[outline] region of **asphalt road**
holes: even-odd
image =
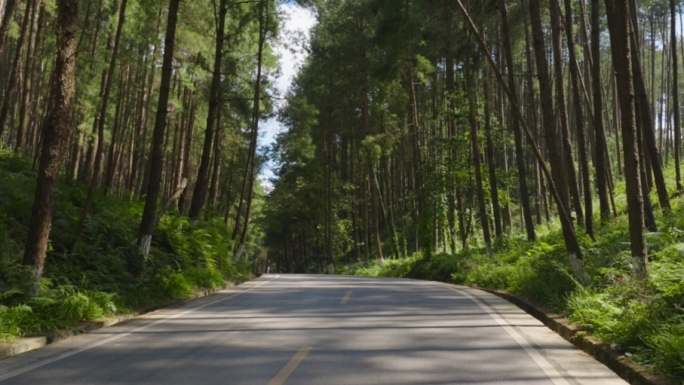
[[[477,290],[421,281],[343,277],[282,275],[265,277],[179,308],[163,310],[128,323],[70,339],[44,348],[0,361],[0,384],[62,384],[66,385],[133,384],[190,384],[194,385],[233,384],[257,385],[310,384],[390,385],[409,384],[435,384],[606,385],[627,384],[611,371],[546,328],[538,321],[502,299]]]

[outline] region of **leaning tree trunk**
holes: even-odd
[[[76,39],[78,24],[78,0],[57,0],[57,55],[55,65],[55,80],[53,84],[53,95],[54,105],[43,129],[43,138],[36,190],[28,232],[23,264],[30,267],[33,271],[33,283],[32,294],[37,296],[42,275],[51,224],[56,187],[58,179],[62,156],[72,128],[72,117],[75,85]]]
[[[654,121],[651,114],[651,110],[642,70],[639,54],[636,36],[636,32],[638,28],[636,14],[632,14],[628,20],[631,24],[631,28],[635,32],[630,34],[630,44],[635,48],[631,50],[631,57],[635,98],[635,108],[636,117],[641,119],[636,123],[641,125],[643,132],[644,143],[647,148],[648,157],[651,162],[651,167],[661,208],[665,211],[670,211],[671,207],[663,173],[661,160],[656,142]]]
[[[150,170],[145,204],[138,237],[138,246],[144,256],[149,253],[153,230],[156,224],[157,208],[157,202],[161,185],[164,149],[164,141],[168,109],[168,102],[169,98],[175,40],[178,10],[180,0],[170,0],[166,33],[164,45],[164,53],[162,67],[162,73],[159,97],[152,139],[152,145],[150,157]]]
[[[635,110],[635,95],[631,56],[633,52],[630,42],[631,35],[633,31],[630,27],[630,12],[628,0],[605,0],[611,43],[611,48],[616,78],[621,115],[621,126],[625,167],[625,176],[628,206],[631,249],[635,273],[638,278],[647,279],[648,275],[647,268],[648,257],[647,252],[644,225],[644,212],[640,173],[638,143]]]
[[[584,266],[581,248],[573,226],[572,219],[561,197],[561,193],[555,184],[554,177],[547,167],[541,152],[538,147],[535,138],[525,120],[521,109],[508,86],[497,64],[494,60],[482,36],[478,31],[470,16],[460,0],[455,0],[458,7],[462,13],[468,27],[474,35],[483,52],[485,57],[494,71],[498,82],[508,98],[511,105],[514,118],[520,123],[533,151],[535,157],[548,182],[553,197],[558,207],[558,212],[561,223],[564,240],[569,261],[578,278],[584,283],[590,283],[590,278]],[[538,11],[538,2],[536,5]]]

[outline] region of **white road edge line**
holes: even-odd
[[[59,355],[13,371],[0,376],[0,382],[1,382],[44,366],[94,348],[120,339],[142,331],[170,320],[186,315],[190,313],[210,306],[233,298],[278,278],[278,274],[272,279],[263,281],[255,285],[238,292],[231,295],[179,313],[165,317],[146,325],[134,329],[129,332],[117,335],[98,341],[94,342]]]
[[[532,346],[494,310],[477,298],[462,290],[457,289],[451,286],[447,286],[451,289],[466,297],[475,303],[492,317],[525,351],[528,355],[544,372],[551,381],[556,385],[569,385],[568,381],[554,368],[552,364],[548,361]]]

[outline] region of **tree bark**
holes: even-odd
[[[201,211],[206,203],[209,180],[209,170],[212,148],[212,142],[214,134],[214,126],[218,118],[220,98],[221,75],[225,27],[225,20],[227,12],[228,0],[220,0],[217,23],[215,55],[213,71],[206,128],[202,156],[197,178],[194,189],[191,206],[189,213],[189,217],[194,220],[198,219]]]
[[[17,127],[16,138],[15,151],[19,151],[25,147],[26,143],[26,138],[28,134],[30,102],[32,83],[33,67],[36,57],[34,50],[37,43],[36,39],[38,30],[37,29],[39,12],[43,12],[45,4],[44,1],[39,1],[39,4],[35,4],[31,10],[30,25],[28,32],[26,55],[24,63],[24,72],[22,77],[21,96],[19,111],[19,123]]]
[[[220,181],[222,158],[222,143],[223,129],[221,123],[221,113],[219,108],[217,120],[217,125],[215,131],[215,136],[213,145],[214,153],[213,158],[210,187],[209,189],[208,202],[211,208],[215,208],[216,204],[217,204],[218,192]]]
[[[461,11],[468,27],[474,35],[483,52],[485,57],[494,71],[497,80],[500,86],[503,90],[511,103],[514,117],[521,125],[531,146],[538,163],[548,182],[554,199],[557,205],[562,227],[562,231],[566,246],[567,255],[572,268],[580,280],[584,283],[590,282],[590,278],[584,266],[581,248],[572,223],[572,220],[563,202],[559,191],[554,182],[554,178],[548,169],[534,137],[527,124],[524,118],[520,107],[512,96],[512,92],[508,87],[484,40],[478,31],[467,11],[460,0],[455,1]],[[538,11],[538,2],[536,5]]]
[[[476,183],[476,191],[478,202],[479,216],[486,248],[487,256],[493,257],[493,250],[484,193],[482,172],[481,169],[481,154],[478,139],[478,135],[476,111],[476,91],[474,83],[475,75],[471,69],[473,65],[472,62],[476,59],[472,59],[465,65],[467,66],[466,75],[469,85],[468,90],[470,135],[471,143],[472,159],[475,171]]]
[[[7,0],[3,16],[0,22],[0,57],[2,57],[3,52],[5,44],[7,40],[8,33],[10,24],[17,4],[17,0]]]
[[[579,190],[579,186],[576,172],[568,118],[568,111],[565,96],[564,74],[562,66],[563,60],[561,33],[561,25],[562,21],[560,9],[558,2],[551,0],[550,5],[552,40],[556,99],[557,103],[555,109],[559,112],[560,126],[560,130],[561,150],[563,158],[562,162],[567,186],[577,217],[577,224],[584,222],[584,214],[582,210]],[[542,99],[546,95],[542,93]],[[533,29],[535,24],[533,18]]]
[[[119,11],[119,18],[112,51],[108,69],[105,75],[103,91],[99,114],[97,121],[97,143],[94,158],[94,162],[90,184],[84,206],[80,216],[75,236],[76,239],[80,238],[87,216],[90,211],[99,180],[104,149],[104,129],[106,118],[111,87],[115,71],[121,36],[125,19],[127,0],[122,0]],[[75,241],[74,248],[78,244]]]
[[[516,158],[516,162],[518,173],[518,180],[524,223],[528,241],[533,242],[536,238],[529,197],[529,190],[527,184],[526,177],[525,156],[524,152],[522,131],[517,120],[513,119],[512,126],[514,134]],[[502,27],[503,49],[505,54],[508,71],[508,85],[517,104],[518,96],[516,90],[514,73],[515,75],[510,34],[510,30],[508,18],[507,4],[506,0],[500,0],[499,6],[502,18]]]
[[[496,174],[496,165],[494,159],[494,147],[490,112],[490,88],[489,80],[490,73],[488,72],[485,76],[484,92],[485,106],[484,110],[485,116],[486,148],[486,152],[488,161],[488,165],[490,188],[494,218],[495,235],[500,238],[503,234],[503,230],[501,218],[501,212],[498,193],[498,182]],[[526,181],[524,181],[526,186]]]
[[[159,194],[162,175],[164,149],[163,145],[165,135],[171,79],[177,20],[178,11],[180,0],[170,0],[162,67],[162,74],[158,104],[155,121],[150,159],[150,171],[145,204],[138,237],[138,246],[145,257],[149,252],[153,231],[156,224],[157,210],[157,202]],[[179,198],[185,186],[181,187],[178,196]]]
[[[641,119],[637,122],[641,127],[645,144],[647,148],[648,155],[651,162],[651,167],[661,208],[665,211],[670,211],[671,207],[662,169],[662,164],[656,142],[654,122],[651,113],[650,103],[648,99],[648,95],[645,84],[638,49],[631,49],[631,60],[633,75],[633,83],[635,94],[635,105],[638,111],[637,117]],[[637,29],[636,18],[636,14],[633,12],[628,20],[634,33],[630,33],[630,44],[634,47],[638,47],[636,36]]]
[[[588,156],[587,151],[587,144],[583,113],[582,112],[582,99],[580,93],[580,70],[575,51],[575,43],[573,33],[572,10],[571,0],[565,0],[565,28],[568,45],[572,86],[573,102],[573,108],[575,115],[575,124],[578,138],[579,154],[582,175],[585,210],[585,232],[594,240],[593,205],[593,200]],[[558,9],[561,6],[557,5]]]
[[[5,88],[2,103],[0,110],[0,136],[2,136],[7,120],[8,115],[10,111],[10,103],[14,89],[18,85],[20,77],[21,58],[24,52],[25,43],[30,19],[31,10],[35,0],[27,0],[26,7],[24,13],[19,36],[16,44],[15,55],[12,62],[12,65]]]
[[[37,296],[39,289],[39,282],[42,276],[51,224],[56,189],[63,152],[71,132],[74,96],[75,92],[76,37],[78,26],[78,0],[57,0],[57,54],[55,64],[55,80],[53,84],[54,107],[44,127],[42,146],[36,191],[34,199],[23,261],[24,265],[29,266],[33,271],[33,283],[32,294]]]
[[[625,177],[627,194],[631,248],[634,269],[637,277],[641,279],[648,279],[647,263],[648,259],[644,226],[644,212],[640,173],[638,143],[635,112],[635,95],[632,62],[629,57],[635,52],[631,44],[634,31],[630,27],[630,11],[628,0],[605,0],[611,43],[611,49],[617,83],[621,115],[621,126],[625,166]]]
[[[606,138],[603,114],[603,100],[601,74],[600,25],[599,0],[591,0],[591,36],[592,70],[593,99],[595,142],[595,154],[596,162],[595,167],[596,177],[596,181],[599,197],[601,218],[604,222],[611,217],[610,204],[608,198],[608,184],[606,168],[608,148],[604,145],[606,142]]]
[[[683,191],[680,163],[681,153],[681,121],[680,114],[678,74],[679,71],[678,64],[676,26],[676,11],[675,0],[669,0],[670,12],[671,51],[672,65],[672,90],[674,121],[674,157],[677,191]]]
[[[256,177],[256,148],[257,144],[260,115],[260,103],[261,97],[263,53],[267,30],[266,24],[266,15],[263,14],[268,12],[268,3],[263,1],[259,5],[259,41],[257,57],[257,70],[254,93],[252,119],[252,131],[250,141],[250,148],[248,156],[248,166],[249,172],[245,176],[248,185],[245,216],[241,234],[237,249],[235,253],[235,259],[239,260],[244,250],[249,227],[254,191],[254,184]]]

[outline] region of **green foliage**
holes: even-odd
[[[230,232],[222,221],[215,220],[192,222],[171,213],[163,217],[155,232],[151,252],[145,264],[141,265],[142,258],[134,244],[142,212],[142,203],[123,201],[113,197],[97,196],[91,213],[86,222],[82,240],[72,239],[86,193],[86,187],[66,181],[61,181],[53,217],[53,225],[44,273],[45,278],[40,282],[40,295],[36,297],[29,296],[30,270],[20,264],[35,186],[35,175],[28,160],[5,150],[0,151],[0,232],[0,340],[8,341],[14,338],[69,327],[80,321],[92,320],[169,301],[186,297],[199,288],[220,288],[226,279],[239,279],[250,274],[251,268],[248,262],[237,263],[230,257],[232,244]]]
[[[646,347],[650,350],[651,363],[664,373],[669,373],[672,378],[684,379],[684,321],[681,317],[672,322],[660,325],[657,330],[653,330],[643,338]]]
[[[410,277],[411,272],[416,263],[424,258],[418,254],[412,257],[392,260],[386,260],[381,264],[377,261],[360,262],[343,266],[340,271],[340,274],[345,275],[354,275],[374,277],[390,277],[405,278]]]
[[[192,294],[193,288],[187,277],[181,273],[172,271],[171,269],[167,269],[160,273],[160,280],[165,293],[173,298],[181,298]]]
[[[7,341],[20,336],[47,332],[71,326],[78,322],[102,318],[116,313],[120,310],[121,302],[116,294],[86,290],[70,285],[53,286],[47,279],[42,284],[51,288],[43,289],[39,297],[30,297],[27,292],[15,288],[2,292],[2,299],[5,304],[15,303],[8,306],[0,305],[0,339]]]
[[[438,254],[429,259],[419,255],[395,261],[388,261],[382,267],[376,261],[347,265],[340,271],[344,274],[402,277],[435,280],[505,291],[524,295],[563,314],[574,323],[583,327],[601,341],[617,344],[621,353],[627,353],[660,375],[679,381],[684,380],[684,275],[684,222],[684,212],[679,201],[674,201],[675,212],[657,217],[660,232],[648,235],[650,259],[648,284],[633,279],[629,244],[628,221],[622,217],[597,226],[596,242],[587,237],[581,239],[586,265],[592,277],[592,284],[586,287],[577,283],[568,264],[558,224],[553,223],[537,229],[538,241],[532,244],[514,236],[506,236],[496,240],[496,254],[490,259],[482,249],[466,249],[454,254]]]

